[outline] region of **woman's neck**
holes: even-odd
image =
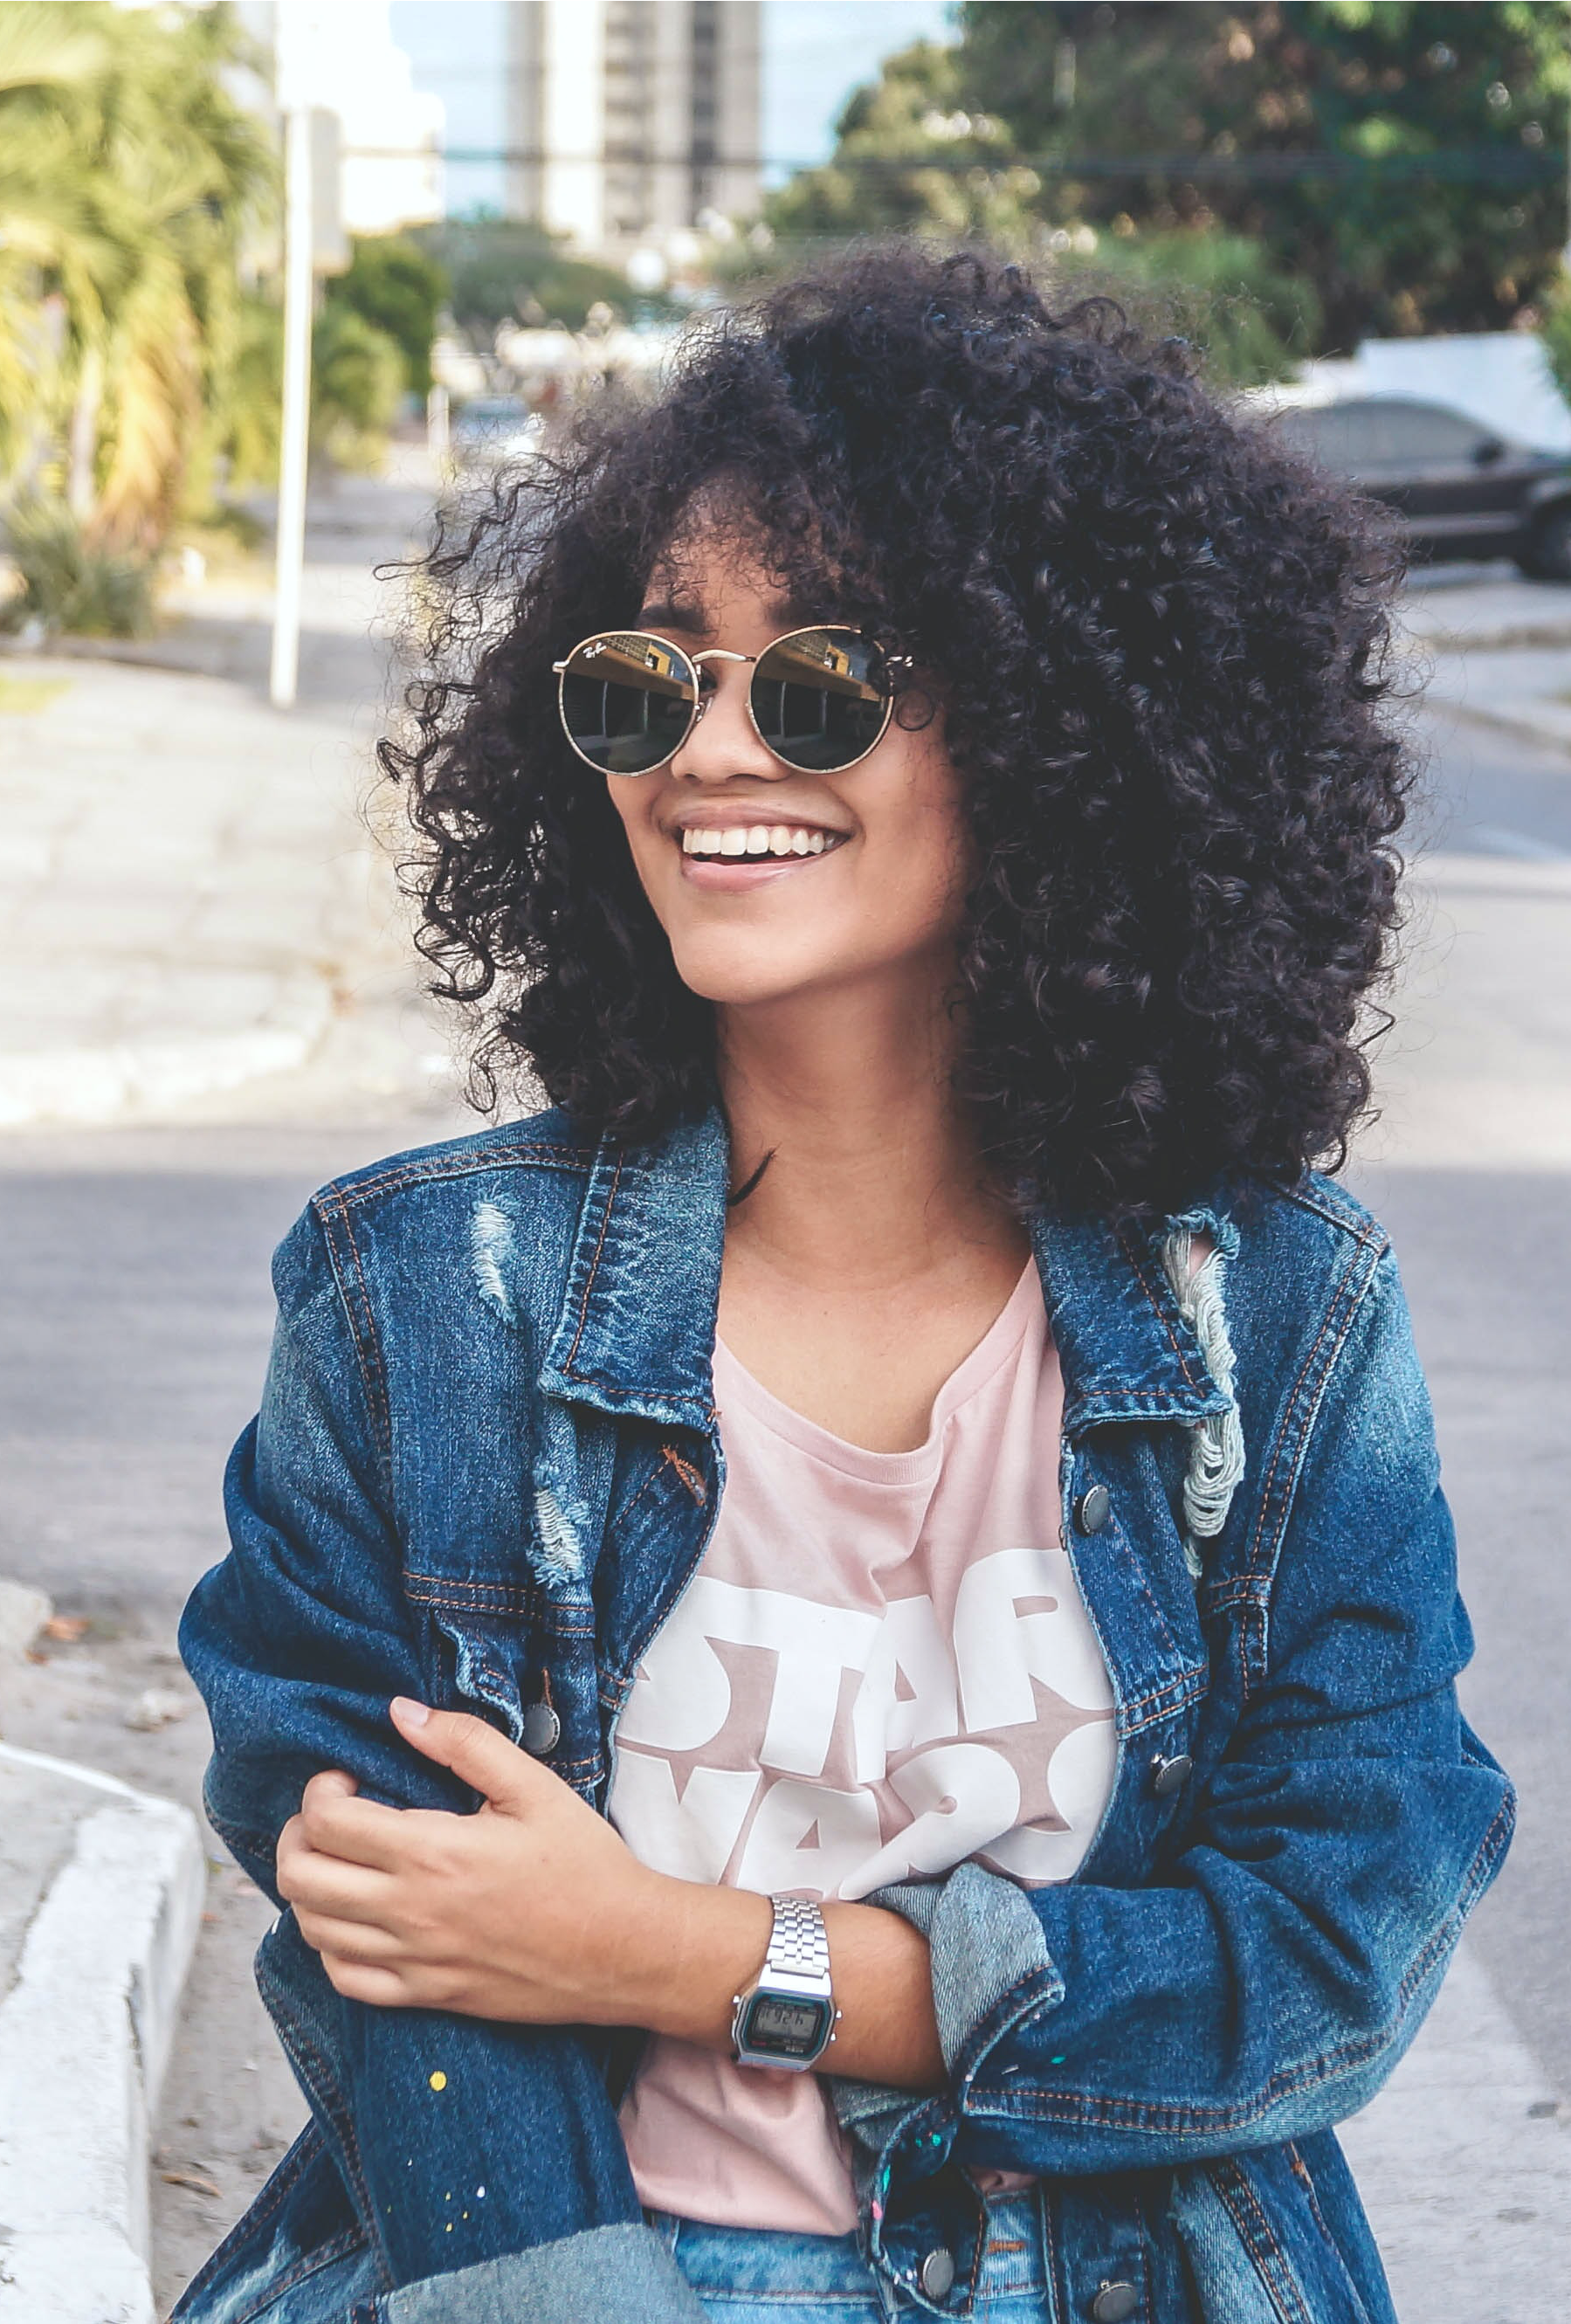
[[[988,1185],[973,1130],[951,1091],[959,1029],[939,991],[874,989],[792,997],[791,1002],[721,1011],[718,1045],[721,1086],[731,1134],[733,1177],[741,1185],[772,1155],[756,1187],[731,1213],[727,1231],[778,1276],[810,1283],[828,1278],[875,1287],[951,1266],[960,1246],[1023,1253],[1024,1233]]]

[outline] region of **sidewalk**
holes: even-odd
[[[1401,604],[1401,619],[1414,670],[1429,699],[1465,717],[1571,751],[1571,586],[1502,577],[1494,567],[1417,569]]]
[[[428,502],[418,484],[359,482],[315,506],[306,585],[300,706],[280,714],[265,701],[270,605],[259,584],[222,583],[185,594],[186,614],[165,638],[114,650],[0,657],[0,1130],[30,1124],[163,1119],[189,1100],[301,1068],[358,1017],[349,1089],[423,1091],[447,1069],[440,1033],[411,1006],[408,924],[388,858],[362,819],[390,687],[390,647],[377,625],[397,601],[372,577],[372,562],[400,554]]]

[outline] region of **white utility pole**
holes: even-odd
[[[285,315],[282,408],[276,535],[275,601],[269,695],[275,707],[292,707],[297,691],[308,466],[314,293],[311,115],[297,88],[286,112]]]

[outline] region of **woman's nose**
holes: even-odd
[[[672,774],[700,781],[720,782],[740,774],[774,778],[786,771],[758,737],[748,711],[750,666],[730,664],[718,670],[712,688],[701,701],[698,717],[670,763]]]

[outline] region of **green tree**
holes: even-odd
[[[962,47],[922,42],[887,60],[877,82],[855,92],[840,116],[835,152],[829,164],[798,174],[766,204],[765,219],[775,239],[767,259],[759,260],[743,244],[740,272],[775,272],[794,263],[810,244],[897,229],[950,241],[977,237],[1061,275],[1074,290],[1108,290],[1161,329],[1181,332],[1204,345],[1214,377],[1246,385],[1284,375],[1315,344],[1320,318],[1313,289],[1290,276],[1260,244],[1241,235],[1168,230],[1124,237],[1089,227],[1071,203],[1059,202],[1051,180],[1019,157],[1015,132],[1000,115],[978,105]]]
[[[631,299],[626,277],[612,268],[567,256],[563,240],[536,223],[484,216],[450,220],[421,233],[422,245],[445,270],[449,279],[448,302],[455,325],[477,348],[489,348],[498,326],[552,322],[580,330],[593,307],[602,303],[626,311]]]
[[[391,336],[347,305],[326,300],[313,325],[309,438],[311,457],[347,468],[372,469],[378,466],[406,387],[406,354]],[[244,304],[228,429],[223,446],[233,487],[271,486],[277,479],[280,434],[284,327],[282,308],[273,300],[253,295]]]
[[[1315,348],[1321,318],[1312,286],[1280,270],[1263,245],[1245,236],[1214,231],[1174,230],[1122,237],[1104,235],[1057,255],[1056,263],[1068,286],[1109,291],[1150,330],[1183,335],[1203,350],[1211,378],[1229,386],[1252,386],[1283,378]]]
[[[450,293],[446,269],[409,235],[354,236],[350,267],[326,285],[326,307],[351,312],[391,338],[402,353],[404,388],[423,399],[431,386],[430,355],[440,313]]]
[[[1012,163],[1013,139],[1000,116],[971,106],[962,61],[956,50],[923,41],[887,60],[878,80],[855,90],[838,118],[834,155],[826,165],[798,173],[765,204],[765,223],[787,251],[809,243],[878,231],[922,229],[954,238],[978,235],[1006,241],[1019,238],[1042,185],[1036,175]]]
[[[1323,315],[1321,346],[1346,351],[1365,335],[1504,327],[1515,322],[1553,280],[1566,227],[1563,128],[1571,83],[1566,9],[1559,5],[1410,5],[1410,0],[1191,0],[1191,5],[999,5],[999,0],[966,0],[956,65],[967,99],[1006,121],[1016,151],[1044,164],[1045,208],[1122,231],[1223,228],[1260,243],[1277,270],[1311,284]]]
[[[123,12],[98,0],[9,0],[0,10],[0,455],[12,494],[61,489],[88,539],[109,549],[152,549],[162,537],[189,479],[209,456],[240,339],[238,256],[243,238],[274,183],[271,146],[259,123],[229,94],[225,76],[251,54],[231,10]]]

